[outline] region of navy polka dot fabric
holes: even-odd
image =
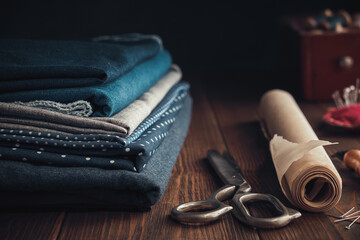
[[[175,85],[153,111],[137,128],[129,137],[123,138],[115,135],[95,134],[82,134],[68,135],[51,132],[41,132],[25,130],[5,129],[0,129],[0,158],[17,161],[28,162],[34,164],[64,166],[84,166],[97,167],[107,169],[122,169],[137,172],[142,171],[151,157],[155,152],[167,135],[169,130],[175,121],[178,113],[182,108],[185,98],[188,94],[189,84],[184,82]]]

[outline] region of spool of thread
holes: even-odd
[[[333,12],[329,9],[326,9],[317,16],[315,17],[310,17],[306,18],[305,23],[305,27],[310,30],[318,28],[320,23],[333,16]]]
[[[330,31],[338,31],[342,29],[342,27],[345,27],[350,25],[352,21],[350,14],[344,10],[340,10],[335,16],[330,17],[323,21],[319,24],[320,28]]]
[[[354,149],[345,153],[343,160],[345,165],[350,168],[355,170],[355,171],[360,177],[360,150]]]

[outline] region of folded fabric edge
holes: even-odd
[[[133,69],[122,76],[117,80],[105,84],[95,89],[96,94],[90,97],[94,112],[91,116],[94,117],[110,117],[116,114],[142,95],[143,93],[147,91],[167,73],[171,66],[172,59],[170,53],[166,50],[161,50],[158,54],[136,66]],[[141,90],[126,91],[125,95],[120,102],[114,94],[112,97],[106,94],[106,89],[111,88],[111,92],[115,90],[112,88],[121,83],[122,90],[134,88],[135,83],[139,82],[141,78]],[[116,93],[120,96],[122,94]]]
[[[184,97],[188,94],[187,92],[190,86],[188,83],[183,82],[178,84],[179,86],[175,90],[169,97],[169,98],[164,104],[154,111],[135,129],[131,135],[126,138],[122,138],[125,144],[129,144],[139,138],[143,132],[144,132],[154,123],[168,110],[169,110],[172,104],[176,99],[179,95],[184,94],[180,97]]]
[[[75,116],[70,116],[70,115],[38,108],[31,107],[2,102],[0,102],[0,114],[5,117],[16,118],[20,121],[23,117],[25,121],[26,120],[42,122],[45,120],[47,120],[51,126],[51,124],[55,124],[73,126],[77,124],[83,128],[104,128],[99,125],[105,125],[105,128],[107,127],[109,131],[117,132],[120,134],[124,134],[126,131],[123,126],[119,126],[115,127],[112,125],[105,122],[101,123],[95,119]],[[53,129],[65,132],[65,130],[57,129]],[[21,124],[24,125],[24,123]]]
[[[182,92],[182,94],[177,96],[177,102],[174,102],[167,111],[162,114],[160,118],[152,123],[148,122],[151,134],[146,134],[140,135],[142,139],[138,138],[136,142],[131,143],[115,135],[110,135],[98,134],[94,135],[90,134],[86,135],[66,135],[56,134],[52,132],[40,132],[24,130],[0,129],[0,141],[2,148],[3,157],[11,159],[15,161],[24,161],[42,165],[65,166],[82,166],[97,167],[105,169],[124,169],[141,172],[148,162],[150,157],[154,154],[161,143],[168,134],[168,131],[176,120],[178,114],[181,110],[184,104],[188,92]],[[129,165],[129,161],[133,163]]]
[[[178,85],[176,85],[180,80],[182,76],[180,68],[177,65],[173,64],[170,69],[157,83],[135,100],[126,107],[116,114],[109,118],[101,117],[92,118],[101,121],[108,122],[113,124],[117,124],[122,123],[123,126],[126,126],[127,133],[121,137],[127,137],[131,135],[138,126],[144,121],[149,118],[153,111],[155,111],[158,106],[166,104],[169,101],[163,102],[170,97],[167,96],[174,93],[172,90]],[[152,98],[150,102],[149,98]]]
[[[86,207],[105,208],[117,209],[122,206],[126,206],[127,210],[134,209],[143,210],[147,209],[158,201],[161,197],[169,180],[172,170],[186,136],[190,124],[192,99],[189,95],[186,102],[186,105],[178,115],[183,121],[177,121],[171,129],[171,133],[168,138],[164,140],[158,152],[154,154],[147,168],[142,173],[137,173],[119,170],[103,170],[88,168],[57,168],[46,166],[36,166],[26,163],[14,163],[6,160],[0,161],[0,179],[0,189],[2,189],[2,193],[0,208],[19,207],[23,206],[30,207],[43,207],[42,203],[47,202],[49,207],[58,206],[63,204],[68,207],[76,206],[79,201]],[[58,173],[57,169],[64,169],[65,173],[65,179],[69,180],[66,176],[74,178],[73,170],[83,172],[88,170],[107,173],[101,183],[109,182],[111,184],[105,188],[99,186],[93,181],[94,186],[90,189],[85,189],[79,192],[79,187],[70,186],[66,186],[61,182],[57,182],[58,186],[53,185],[52,181],[59,178]],[[69,201],[65,202],[57,202],[45,201],[54,197],[56,193],[52,192],[46,191],[47,186],[52,189],[59,191],[59,195],[68,196],[75,192],[83,194],[87,193],[98,198],[91,201],[90,206],[86,205],[89,196],[82,195],[74,202],[70,195]],[[145,180],[144,184],[138,182],[137,189],[119,188],[123,181],[118,181],[114,182],[112,177],[116,176],[120,172],[123,179],[137,179],[141,178]],[[54,179],[35,183],[33,177],[39,177],[43,178],[47,175]],[[71,185],[78,185],[81,181],[87,179],[81,173],[79,181],[70,181]],[[103,194],[96,195],[99,187],[110,195],[102,199]],[[17,201],[22,195],[25,199],[28,195],[32,195],[36,194],[34,198],[27,198],[27,202]],[[133,201],[124,200],[129,193],[134,197]],[[37,194],[40,194],[40,205],[37,199]],[[21,191],[14,191],[14,187],[20,188]],[[20,178],[14,177],[14,175],[19,174]],[[123,189],[123,194],[117,194]],[[168,148],[169,144],[174,147]],[[113,194],[119,197],[114,198]],[[53,170],[56,174],[52,174]],[[160,159],[167,159],[162,161]],[[29,178],[33,180],[28,181]],[[145,188],[147,190],[140,190]]]
[[[125,138],[120,136],[124,135],[124,132],[119,131],[125,126],[118,126],[110,122],[109,123],[105,120],[104,124],[110,124],[118,127],[121,129],[115,129],[104,131],[100,130],[102,129],[91,130],[91,126],[88,128],[81,128],[84,130],[82,132],[80,128],[72,127],[65,124],[50,123],[52,122],[47,123],[47,127],[51,127],[48,130],[43,124],[41,120],[37,120],[25,119],[27,124],[18,118],[8,117],[0,118],[0,125],[1,131],[4,135],[6,129],[14,129],[7,132],[16,135],[22,134],[22,130],[42,131],[50,133],[57,133],[73,135],[80,135],[92,133],[93,134],[105,134],[116,135],[120,142],[125,144],[129,144],[139,138],[139,136],[161,117],[161,115],[171,107],[173,102],[177,101],[178,96],[183,93],[189,89],[189,84],[185,82],[182,82],[173,87],[170,91],[164,103],[161,103],[161,105],[156,107],[154,111],[145,119],[129,137]],[[56,113],[54,118],[59,115]],[[90,119],[94,121],[99,119]],[[21,111],[22,106],[19,106]],[[24,109],[27,111],[28,109]],[[17,131],[13,131],[16,129]],[[1,108],[1,102],[0,105]]]
[[[83,100],[79,100],[74,102],[68,103],[62,103],[53,101],[45,100],[36,100],[34,101],[25,102],[17,101],[11,103],[15,104],[30,107],[38,108],[70,115],[81,117],[89,117],[93,112],[90,102]]]

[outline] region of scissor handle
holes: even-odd
[[[236,205],[235,209],[233,213],[238,220],[246,224],[254,227],[263,228],[277,228],[282,227],[288,224],[292,220],[301,217],[301,213],[293,209],[285,207],[277,198],[272,195],[268,194],[254,193],[238,193],[233,197],[232,202]],[[265,201],[270,203],[280,215],[275,217],[267,218],[261,218],[255,217],[250,215],[249,211],[244,204],[251,201]]]
[[[183,224],[188,224],[192,225],[197,224],[203,224],[211,222],[220,219],[220,217],[233,209],[233,207],[225,204],[221,202],[232,197],[236,191],[237,187],[233,185],[225,185],[212,194],[208,199],[204,200],[189,202],[181,204],[173,208],[171,214],[172,218]]]

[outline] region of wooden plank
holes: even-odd
[[[359,234],[360,224],[355,224],[350,231],[343,228],[350,222],[333,223],[334,217],[339,216],[350,208],[360,203],[359,189],[360,185],[359,177],[355,176],[351,170],[347,169],[339,159],[333,159],[335,165],[343,179],[343,196],[338,205],[330,211],[323,213],[309,213],[303,212],[303,216],[284,228],[273,230],[255,230],[240,223],[230,214],[226,215],[222,220],[205,226],[186,226],[178,224],[169,217],[170,210],[179,203],[206,198],[222,184],[210,167],[206,159],[207,150],[213,148],[221,151],[228,149],[238,162],[252,187],[254,192],[270,193],[276,196],[288,206],[292,206],[284,196],[278,184],[268,147],[268,141],[262,136],[256,113],[257,101],[238,101],[236,95],[223,97],[217,90],[216,95],[211,93],[211,106],[203,92],[202,86],[194,84],[192,91],[195,100],[192,121],[189,134],[176,164],[170,181],[162,199],[148,212],[123,212],[113,211],[99,212],[95,211],[69,212],[64,220],[65,214],[56,212],[17,212],[1,213],[0,218],[0,239],[261,239],[356,239]],[[327,152],[331,155],[338,151],[360,147],[360,142],[356,134],[330,133],[321,123],[321,117],[327,106],[322,104],[301,104],[304,113],[320,138],[332,141],[340,141],[339,145],[326,147]]]
[[[208,103],[208,99],[203,93],[202,85],[192,85],[192,94],[194,98],[193,115],[189,133],[173,171],[169,184],[160,202],[153,206],[152,211],[143,213],[117,212],[88,212],[80,213],[69,212],[62,229],[59,239],[259,239],[257,233],[252,229],[243,226],[236,222],[231,214],[227,214],[222,220],[214,223],[203,226],[185,226],[177,223],[169,217],[172,207],[184,202],[198,200],[207,198],[212,192],[222,185],[218,179],[214,178],[215,174],[209,165],[206,159],[207,149],[215,149],[222,151],[226,149],[213,112]]]
[[[57,239],[65,214],[64,212],[4,212],[0,214],[0,239],[7,239],[11,240],[16,239],[27,239],[31,240],[36,239],[42,239],[46,240],[51,239]]]
[[[325,103],[314,106],[313,104],[301,104],[301,107],[305,115],[320,139],[322,139],[334,142],[338,142],[340,144],[324,147],[329,155],[330,156],[334,156],[337,152],[341,152],[356,148],[360,150],[360,141],[357,133],[343,132],[330,128],[323,123],[321,119],[328,109],[333,104],[323,104]],[[341,159],[336,157],[332,157],[333,162],[343,181],[343,189],[342,196],[338,204],[331,210],[325,213],[332,222],[339,216],[348,211],[353,206],[357,209],[359,209],[360,199],[360,194],[358,190],[360,189],[360,181],[359,177],[355,175],[353,171],[345,166]],[[355,224],[350,230],[344,229],[351,221],[345,221],[333,225],[344,239],[357,239],[360,233],[360,223]]]
[[[291,206],[282,193],[278,182],[273,164],[269,153],[267,141],[263,138],[256,112],[257,110],[257,102],[240,102],[235,98],[230,101],[221,101],[213,95],[211,100],[228,148],[239,164],[244,170],[244,174],[253,188],[253,192],[262,192],[272,194],[279,198],[285,205]],[[341,233],[326,214],[318,213],[310,213],[302,212],[303,216],[290,224],[286,227],[274,230],[257,230],[262,239],[328,239],[351,238],[348,233]],[[352,230],[351,236],[359,233]],[[310,110],[307,114],[312,114],[314,110]]]

